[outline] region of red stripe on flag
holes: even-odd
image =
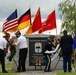
[[[16,19],[14,20],[9,22],[5,22],[3,25],[3,31],[6,32],[18,26],[18,19]]]

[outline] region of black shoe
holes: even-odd
[[[44,72],[49,72],[46,70],[44,70]]]
[[[70,72],[72,71],[67,71]]]
[[[22,72],[25,72],[26,70],[27,69],[22,69],[21,73]]]
[[[64,71],[65,74],[67,71]]]
[[[44,72],[52,72],[52,70],[44,70]]]
[[[18,72],[22,72],[20,71],[15,71]]]
[[[9,73],[6,71],[2,71],[2,73]]]
[[[20,71],[23,72],[27,72],[25,71]]]
[[[52,70],[48,70],[48,72],[52,72]]]

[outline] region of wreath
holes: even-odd
[[[9,60],[10,62],[16,53],[16,47],[13,45],[10,45],[10,55]],[[10,41],[11,44],[13,44],[14,40],[15,39],[11,38]]]
[[[10,57],[12,59],[16,53],[16,47],[15,46],[11,46],[10,49],[11,54]]]
[[[62,50],[60,50],[59,55],[59,57],[62,57]]]

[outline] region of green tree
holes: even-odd
[[[59,11],[61,12],[60,17],[62,21],[62,29],[67,29],[70,34],[72,34],[76,32],[76,0],[63,0],[63,2],[59,3],[58,7],[59,5]]]

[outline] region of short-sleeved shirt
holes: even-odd
[[[6,49],[7,41],[4,39],[6,38],[0,37],[0,49],[4,50],[5,47]]]
[[[17,42],[15,43],[19,49],[25,48],[29,47],[27,45],[27,41],[25,37],[21,35],[17,40]]]

